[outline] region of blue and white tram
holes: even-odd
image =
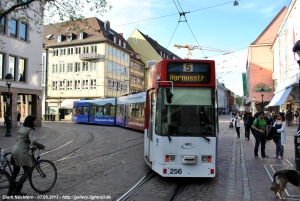
[[[215,177],[217,165],[218,123],[216,96],[217,96],[215,74],[215,65],[214,61],[206,60],[179,60],[167,59],[159,62],[149,69],[148,88],[146,98],[144,144],[144,158],[148,166],[163,177]]]

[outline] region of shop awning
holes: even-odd
[[[81,100],[79,99],[66,99],[62,101],[61,105],[61,109],[72,109],[73,107],[73,102],[76,101]]]
[[[290,88],[286,88],[286,89],[275,94],[275,95],[271,101],[268,106],[279,106],[281,105],[285,102],[293,87],[288,87]]]

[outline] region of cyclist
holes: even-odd
[[[23,125],[18,132],[17,141],[12,151],[11,162],[14,168],[13,171],[13,180],[15,181],[18,174],[19,174],[21,165],[24,171],[24,172],[22,176],[20,178],[12,192],[13,195],[22,195],[20,196],[27,195],[20,190],[23,188],[23,184],[29,176],[31,173],[31,167],[34,166],[34,162],[30,153],[30,148],[29,150],[30,144],[31,144],[37,147],[37,148],[44,149],[45,147],[44,145],[37,142],[35,135],[35,128],[34,128],[37,124],[36,116],[35,116],[30,115],[25,118]]]

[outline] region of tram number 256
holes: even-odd
[[[170,170],[170,174],[182,174],[182,169],[172,168]]]

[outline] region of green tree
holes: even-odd
[[[107,4],[106,0],[1,0],[0,7],[0,21],[4,17],[11,15],[15,15],[13,16],[25,19],[29,19],[34,18],[27,13],[30,11],[36,12],[36,15],[40,15],[40,11],[46,11],[43,13],[43,17],[46,23],[50,22],[56,19],[57,20],[63,21],[69,18],[73,18],[75,20],[84,19],[83,12],[87,10],[90,12],[94,12],[101,15],[102,13],[106,11],[112,7]],[[37,2],[40,7],[30,6]]]
[[[234,96],[235,104],[239,106],[239,107],[243,105],[243,97],[239,96],[240,95],[236,95]]]

